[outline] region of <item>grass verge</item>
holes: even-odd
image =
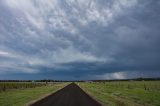
[[[105,83],[100,83],[96,82],[98,83],[78,83],[79,86],[85,91],[93,97],[100,102],[105,106],[160,106],[160,91],[154,88],[150,89],[151,90],[146,90],[142,88],[139,87],[139,86],[132,88],[125,87],[119,86],[119,84],[115,86],[116,85]],[[132,83],[131,81],[130,84]],[[151,83],[153,82],[148,82]],[[152,84],[151,85],[152,87]]]
[[[52,92],[54,92],[62,88],[68,84],[66,83],[62,83],[60,84],[56,84],[45,86],[33,88],[30,88],[22,90],[12,90],[4,92],[0,92],[0,106],[25,106],[31,101],[33,101],[43,97],[43,96]]]

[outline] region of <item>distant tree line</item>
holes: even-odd
[[[159,81],[160,79],[160,78],[136,78],[134,79],[120,79],[106,80],[92,80],[90,81],[96,82],[100,82],[113,81]]]
[[[113,81],[155,81],[160,80],[160,78],[136,78],[134,79],[120,79],[106,80],[54,80],[50,79],[36,80],[0,80],[0,82],[98,82]]]

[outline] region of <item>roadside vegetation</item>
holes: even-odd
[[[160,106],[160,81],[112,81],[110,82],[78,82],[78,84],[81,88],[98,101],[102,103],[105,106]]]
[[[5,89],[6,89],[4,92],[3,88],[0,93],[0,106],[25,106],[43,97],[48,94],[52,93],[58,90],[59,89],[60,89],[67,85],[67,83],[47,83],[47,84],[43,82],[44,83],[37,82],[39,83],[26,82],[28,83],[20,82],[12,82],[14,83],[8,82],[6,83],[2,82],[4,83],[0,83],[1,87],[3,85],[5,85]]]
[[[46,83],[39,83],[35,82],[37,83],[33,82],[0,82],[0,92],[1,92],[14,89],[20,89],[33,88],[37,87],[46,86]]]

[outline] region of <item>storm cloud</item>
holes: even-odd
[[[73,79],[116,79],[131,78],[142,77],[160,77],[160,29],[160,9],[159,11],[160,4],[160,0],[81,0],[61,0],[63,1],[55,0],[1,0],[0,3],[0,79],[42,79],[46,78],[55,79],[67,79],[65,80]]]

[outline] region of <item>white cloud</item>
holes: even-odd
[[[10,56],[10,53],[2,51],[0,51],[0,55],[3,56]]]
[[[37,57],[31,57],[23,54],[19,54],[12,51],[13,52],[9,51],[4,51],[0,50],[0,63],[1,61],[0,68],[0,72],[1,74],[9,72],[27,73],[36,73],[40,70],[35,69],[31,69],[33,68],[27,66],[28,64],[34,66],[38,65],[36,64],[34,64],[34,60],[35,61]],[[40,62],[39,59],[37,62],[41,63]],[[32,61],[32,64],[30,64],[30,61]],[[39,65],[41,64],[37,64]]]
[[[128,77],[126,72],[124,71],[125,72],[120,72],[108,73],[101,75],[96,75],[96,78],[99,79],[126,79]]]
[[[5,51],[0,50],[0,56],[3,57],[13,58],[17,57],[17,55],[13,53]]]
[[[43,19],[40,15],[40,12],[39,11],[35,6],[32,0],[5,0],[6,4],[7,5],[9,6],[15,15],[17,17],[22,16],[19,18],[24,18],[28,19],[29,22],[37,28],[43,29],[45,26],[45,22],[44,24]]]
[[[78,62],[97,62],[104,61],[104,59],[96,57],[89,53],[85,52],[81,52],[71,47],[66,49],[61,49],[53,53],[53,61],[55,61],[55,63],[63,63]]]
[[[9,72],[7,71],[13,72],[18,71],[16,72],[31,73],[37,73],[38,71],[38,70],[34,68],[32,70],[32,67],[38,67],[36,66],[47,67],[61,69],[67,69],[71,67],[60,66],[64,63],[81,62],[105,62],[106,60],[102,58],[98,57],[97,57],[93,55],[89,52],[83,52],[78,50],[71,46],[68,48],[62,49],[62,48],[55,51],[53,51],[42,49],[40,54],[34,55],[35,54],[30,55],[26,54],[9,52],[1,51],[0,52],[0,56],[6,58],[6,59],[1,60],[1,63],[0,68],[3,69],[4,72]]]
[[[129,8],[137,4],[136,0],[124,0],[114,1],[114,2],[113,6],[108,7],[102,4],[97,4],[99,3],[94,0],[93,1],[89,0],[85,1],[80,0],[76,1],[77,0],[67,0],[68,7],[64,8],[60,6],[61,1],[53,0],[46,0],[48,1],[40,0],[5,0],[6,4],[13,10],[11,11],[15,11],[16,15],[19,14],[24,14],[28,21],[37,28],[43,29],[48,27],[56,29],[63,29],[69,32],[73,32],[74,33],[78,31],[79,30],[75,28],[74,23],[70,22],[71,18],[75,18],[77,21],[82,23],[82,25],[86,25],[86,24],[94,21],[103,25],[107,25],[113,21],[115,17],[113,17],[122,11],[122,9]],[[66,9],[70,9],[70,14],[69,16],[67,12],[66,14]]]
[[[94,78],[107,80],[116,79],[127,79],[142,78],[148,78],[153,77],[158,78],[160,73],[159,71],[155,70],[148,70],[150,71],[144,70],[132,70],[128,71],[118,71],[120,72],[107,73],[99,75],[95,75]]]
[[[120,0],[120,3],[122,6],[131,7],[137,4],[137,0]]]

